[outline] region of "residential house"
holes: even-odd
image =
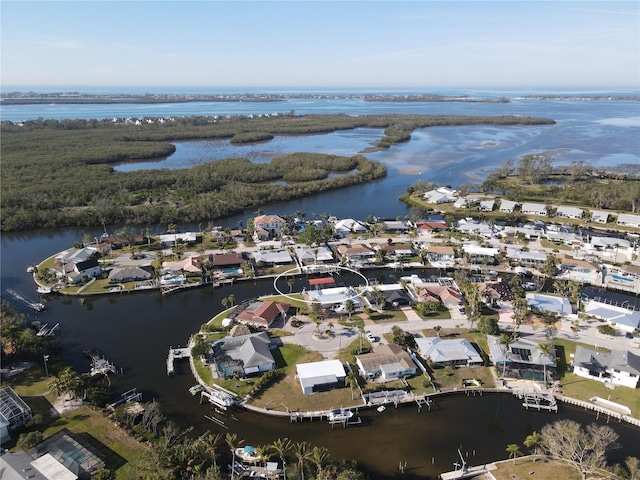
[[[301,363],[296,365],[297,377],[301,386],[303,394],[310,394],[315,392],[326,391],[339,387],[344,386],[346,375],[345,368],[340,360],[327,360],[325,361],[306,363]]]
[[[534,336],[523,336],[519,337],[509,345],[508,350],[504,345],[500,344],[500,337],[492,335],[487,335],[487,340],[491,359],[498,368],[501,373],[504,365],[506,364],[506,371],[505,376],[517,378],[536,379],[543,380],[543,373],[546,368],[548,378],[553,375],[556,368],[556,362],[555,347],[550,355],[546,355],[540,350],[539,345],[543,343],[548,343],[547,338],[537,338]]]
[[[339,237],[344,237],[350,234],[358,234],[367,233],[368,229],[364,223],[357,220],[351,219],[343,219],[336,222],[334,226],[335,230]]]
[[[427,257],[429,261],[434,267],[439,268],[449,268],[455,266],[455,252],[453,248],[449,246],[429,245],[427,249]]]
[[[418,296],[420,301],[434,301],[431,299],[435,298],[446,306],[457,306],[462,304],[462,295],[453,285],[427,284],[423,284],[418,287]]]
[[[599,264],[585,260],[573,258],[574,257],[564,254],[562,255],[558,255],[559,265],[558,267],[560,271],[558,276],[560,276],[569,280],[596,285],[603,284],[602,271]]]
[[[61,264],[73,262],[82,262],[87,260],[90,258],[95,257],[97,253],[97,249],[93,247],[82,247],[84,248],[66,250],[59,253],[55,258],[55,264]]]
[[[640,268],[630,265],[625,265],[621,267],[608,264],[603,264],[603,271],[605,275],[604,281],[606,285],[614,288],[618,290],[622,290],[638,294],[640,294]]]
[[[441,204],[444,203],[454,203],[457,199],[457,195],[455,191],[443,187],[437,189],[426,192],[422,197],[429,203]]]
[[[355,244],[350,246],[348,245],[339,245],[336,249],[340,257],[356,263],[362,263],[370,261],[375,258],[375,251],[368,246],[363,244]]]
[[[224,273],[234,273],[241,274],[243,265],[246,261],[242,253],[234,252],[228,253],[215,253],[209,256],[211,262],[216,269],[223,270]]]
[[[574,219],[580,219],[584,216],[584,212],[581,208],[566,206],[558,206],[556,210],[556,216],[558,217]]]
[[[288,251],[284,250],[278,251],[267,250],[265,251],[259,251],[253,252],[253,257],[256,263],[264,262],[267,266],[284,265],[293,264],[294,260],[292,256]]]
[[[567,298],[552,295],[548,295],[536,293],[526,293],[526,299],[528,305],[542,311],[553,313],[560,315],[568,315],[572,313],[572,308],[571,304]]]
[[[496,305],[503,301],[513,301],[513,294],[507,285],[500,281],[490,281],[478,284],[479,292],[487,302]]]
[[[480,201],[478,209],[481,212],[490,212],[494,210],[495,204],[495,200],[491,199],[490,200],[486,200]]]
[[[202,271],[199,264],[203,259],[199,256],[190,256],[184,259],[176,261],[166,261],[162,263],[162,268],[165,273],[182,271],[186,273],[197,274],[201,274]]]
[[[191,245],[195,245],[197,240],[197,232],[187,232],[183,233],[174,233],[159,235],[158,238],[160,245],[164,248],[173,247],[182,244]]]
[[[276,363],[271,352],[271,340],[266,332],[235,336],[228,336],[213,342],[212,347],[215,366],[219,376],[223,378],[230,378],[234,376],[244,377],[250,375],[262,373],[276,368]]]
[[[317,302],[324,308],[335,308],[339,306],[344,305],[347,300],[352,300],[356,309],[361,309],[361,303],[358,292],[357,292],[351,287],[334,287],[315,290],[310,290],[304,293],[310,302]]]
[[[295,250],[295,254],[301,264],[325,264],[334,262],[334,257],[332,252],[327,246],[320,246],[316,248],[298,248]]]
[[[253,218],[254,232],[254,237],[256,241],[273,238],[277,238],[282,230],[286,225],[286,221],[278,215],[261,215]]]
[[[512,213],[518,205],[518,203],[514,201],[506,200],[505,201],[504,199],[500,201],[499,211],[505,213]]]
[[[640,322],[640,311],[631,310],[626,308],[592,300],[588,300],[584,305],[584,313],[599,319],[603,320],[618,330],[625,332],[631,332],[638,330]]]
[[[569,232],[548,230],[547,231],[544,236],[550,241],[558,244],[562,244],[570,246],[577,247],[581,246],[583,243],[581,235]]]
[[[420,236],[427,233],[441,231],[448,229],[448,225],[443,221],[422,221],[420,222],[416,222],[416,228]]]
[[[591,222],[604,224],[608,222],[609,217],[609,213],[604,211],[592,211]]]
[[[238,313],[234,317],[236,321],[262,328],[270,328],[274,322],[282,318],[286,320],[286,312],[290,309],[290,304],[267,300],[262,301],[256,301],[248,304]]]
[[[523,250],[508,247],[506,255],[507,258],[512,264],[524,267],[530,267],[539,269],[545,265],[547,258],[547,254],[540,252],[523,251]]]
[[[521,227],[507,227],[503,228],[500,232],[500,236],[504,238],[507,237],[513,237],[521,235],[530,240],[540,238],[544,235],[544,230],[542,227],[534,225],[525,225]]]
[[[378,248],[386,251],[388,256],[393,257],[409,257],[414,255],[414,253],[412,245],[408,243],[401,244],[397,244],[385,242],[379,244]]]
[[[526,215],[530,215],[547,216],[547,207],[543,204],[526,202],[523,203],[521,208],[522,214]]]
[[[595,350],[578,345],[575,352],[572,362],[573,368],[573,373],[579,376],[590,379],[619,386],[625,386],[631,388],[637,388],[640,377],[640,356],[625,350],[614,350],[607,352]]]
[[[495,234],[495,227],[487,222],[481,222],[476,220],[470,219],[462,219],[458,221],[457,230],[463,232],[482,236],[486,238],[493,238]]]
[[[626,214],[618,214],[617,225],[622,226],[628,226],[636,228],[640,228],[640,215]]]
[[[358,366],[360,375],[366,378],[375,378],[379,377],[384,381],[388,381],[397,379],[407,375],[415,375],[416,371],[416,365],[406,351],[398,345],[392,344],[380,344],[371,353],[360,355],[356,355],[356,363]]]
[[[492,247],[482,247],[472,244],[464,244],[462,248],[467,258],[469,263],[478,264],[494,265],[498,263],[497,257],[500,253],[500,249]]]
[[[56,275],[56,277],[65,279],[72,284],[77,284],[85,280],[101,276],[102,270],[97,258],[90,258],[83,261],[76,260],[74,261],[66,261],[56,262],[50,270]]]
[[[384,220],[380,223],[382,223],[385,231],[389,232],[400,233],[405,233],[409,231],[410,225],[409,223],[403,220]]]
[[[10,387],[4,387],[0,389],[0,422],[7,434],[2,436],[2,442],[8,440],[8,431],[19,427],[29,422],[32,417],[32,411],[28,404]]]
[[[469,208],[473,206],[478,204],[479,202],[476,198],[470,197],[459,197],[454,203],[454,208],[458,209],[465,208]]]
[[[142,281],[151,280],[153,277],[153,267],[149,266],[129,266],[125,267],[117,267],[112,269],[109,273],[109,283],[123,283],[133,281]]]
[[[463,338],[453,339],[443,339],[439,337],[417,337],[415,340],[419,352],[422,357],[434,365],[441,366],[451,365],[456,366],[466,366],[470,367],[477,366],[482,366],[484,363],[482,357],[469,341]]]

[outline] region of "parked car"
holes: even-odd
[[[378,337],[375,336],[370,333],[367,333],[366,336],[367,340],[372,343],[374,343],[378,341]]]

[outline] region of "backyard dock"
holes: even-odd
[[[543,392],[536,390],[514,390],[513,394],[524,401],[522,404],[525,409],[531,408],[540,411],[545,410],[551,412],[558,412],[558,407],[556,399],[552,394]]]
[[[169,352],[167,358],[167,374],[172,376],[175,372],[175,368],[174,364],[175,360],[186,359],[190,358],[190,348],[182,348],[180,347],[176,348],[170,347]]]

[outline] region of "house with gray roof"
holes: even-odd
[[[640,320],[640,311],[631,310],[626,308],[600,302],[594,300],[590,300],[584,303],[584,310],[585,314],[590,315],[599,319],[603,320],[615,328],[625,332],[632,332],[639,328]]]
[[[109,283],[120,283],[134,281],[151,280],[153,276],[153,271],[152,267],[148,266],[139,267],[135,266],[128,267],[117,267],[112,269],[109,273]]]
[[[592,211],[591,220],[591,222],[604,224],[608,222],[609,214],[608,212],[602,211]]]
[[[525,202],[522,206],[521,210],[524,215],[530,215],[547,216],[547,209],[544,204]]]
[[[582,377],[606,383],[633,388],[637,388],[640,377],[640,356],[625,350],[614,350],[607,352],[595,350],[578,345],[575,352],[572,363],[573,367],[573,373]]]
[[[517,202],[508,200],[501,200],[499,208],[499,211],[505,213],[511,213],[514,211],[518,204]]]
[[[276,265],[285,265],[294,263],[293,258],[289,252],[285,250],[277,251],[265,250],[267,251],[257,251],[252,254],[256,263],[263,262],[267,265],[271,266]]]
[[[556,210],[556,216],[558,217],[575,219],[579,219],[583,217],[584,213],[582,209],[576,207],[564,206],[558,206]]]
[[[484,362],[481,356],[478,352],[468,340],[463,338],[453,339],[443,339],[439,337],[417,337],[415,341],[421,356],[435,365],[442,366],[450,365],[459,366],[482,366]]]
[[[479,205],[478,210],[482,212],[492,212],[495,206],[495,200],[491,199],[492,200],[486,200],[480,201]]]
[[[228,336],[213,342],[212,347],[215,365],[219,376],[223,378],[230,378],[236,375],[242,377],[249,375],[262,373],[276,368],[276,363],[270,349],[271,341],[266,332],[261,332],[252,334],[236,336],[237,337]]]
[[[544,355],[538,346],[543,343],[548,343],[547,338],[537,338],[534,336],[522,336],[517,338],[514,342],[509,345],[508,349],[500,343],[500,337],[492,335],[487,335],[487,340],[492,362],[501,370],[506,362],[506,371],[505,376],[510,377],[543,380],[545,365],[548,377],[556,368],[556,362],[555,347],[550,355]]]
[[[640,215],[626,214],[618,214],[617,225],[622,226],[628,226],[636,228],[640,228]]]
[[[401,378],[405,375],[415,375],[416,371],[416,365],[406,351],[398,345],[390,344],[381,344],[375,348],[372,353],[360,355],[356,355],[356,362],[359,368],[359,374],[366,378],[374,378],[379,377],[386,381],[393,380]]]
[[[303,264],[330,263],[334,262],[334,257],[332,251],[328,247],[324,246],[320,246],[316,248],[295,248],[295,254],[300,262]]]
[[[548,254],[540,252],[524,251],[519,249],[509,248],[508,247],[506,255],[507,259],[513,263],[525,267],[532,267],[537,268],[542,266],[546,263],[547,255]]]

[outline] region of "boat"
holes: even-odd
[[[43,302],[36,302],[29,299],[22,294],[12,289],[8,289],[7,292],[11,294],[14,298],[22,302],[34,310],[40,312],[44,311],[46,307]]]
[[[260,461],[262,457],[256,453],[255,447],[251,446],[246,446],[244,447],[236,448],[235,453],[236,457],[240,459],[245,462],[251,463],[255,463]]]
[[[114,364],[107,360],[96,355],[92,359],[92,363],[90,373],[91,376],[101,375],[99,374],[107,375],[110,373],[116,374],[116,369]]]
[[[189,388],[189,390],[188,390],[190,394],[195,396],[196,394],[200,393],[203,389],[202,385],[198,385],[195,385]]]
[[[49,287],[43,286],[39,286],[37,289],[37,293],[42,294],[48,294],[52,292],[51,288]]]
[[[209,392],[202,390],[201,392],[201,396],[207,398],[211,404],[215,405],[224,409],[233,405],[234,404],[234,400],[232,396],[223,392],[214,390]]]
[[[354,414],[351,410],[345,409],[336,409],[329,411],[328,416],[329,421],[333,422],[346,421],[352,418]]]
[[[29,273],[34,273],[36,269],[37,268],[33,265],[29,265],[31,266],[28,266],[26,270],[28,274]]]
[[[381,413],[385,411],[386,409],[385,405],[381,405],[377,407],[377,411]]]

